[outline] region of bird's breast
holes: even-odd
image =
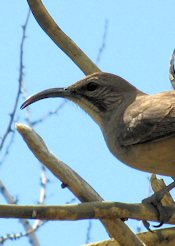
[[[175,136],[170,136],[172,137],[163,138],[159,140],[145,143],[132,145],[127,147],[123,147],[116,145],[116,147],[112,149],[111,150],[111,151],[114,155],[115,156],[124,163],[132,167],[140,170],[143,171],[157,174],[169,176],[174,176],[175,178]]]

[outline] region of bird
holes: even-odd
[[[67,87],[59,88],[53,88],[45,90],[31,96],[21,105],[21,110],[33,103],[42,99],[58,97],[64,98],[72,101],[78,105],[92,117],[94,121],[98,124],[102,132],[105,141],[111,153],[119,160],[123,163],[133,168],[146,172],[168,176],[175,177],[175,91],[162,92],[151,95],[145,93],[135,87],[126,80],[114,74],[103,72],[96,72]]]

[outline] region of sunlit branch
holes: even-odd
[[[50,152],[43,140],[33,129],[23,124],[15,124],[18,131],[22,136],[24,140],[30,149],[38,159],[41,162],[59,179],[63,182],[66,187],[82,202],[101,201],[103,200],[97,192],[84,180],[74,171],[67,165],[58,159],[54,154]],[[142,244],[131,230],[119,219],[113,218],[115,219],[108,220],[110,219],[102,220],[102,222],[112,237],[120,241],[124,245],[131,245],[137,246]],[[127,234],[127,240],[125,239]]]
[[[63,50],[63,52],[69,56],[72,60],[86,75],[89,74],[100,71],[100,70],[86,54],[68,37],[55,22],[46,9],[40,0],[28,0],[28,3],[34,16],[41,27],[53,41],[59,48]]]

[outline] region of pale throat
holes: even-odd
[[[79,99],[80,98],[72,98],[74,99],[70,99],[82,108],[85,112],[89,114],[94,121],[101,127],[102,127],[102,119],[99,109],[92,103],[87,100],[83,98]]]

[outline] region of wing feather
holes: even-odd
[[[119,141],[122,146],[127,146],[146,142],[151,141],[156,141],[164,137],[167,137],[171,135],[175,135],[175,92],[173,91],[171,92],[166,92],[151,96],[152,95],[144,95],[139,98],[132,104],[128,107],[124,114],[123,119],[123,128],[119,137]]]

